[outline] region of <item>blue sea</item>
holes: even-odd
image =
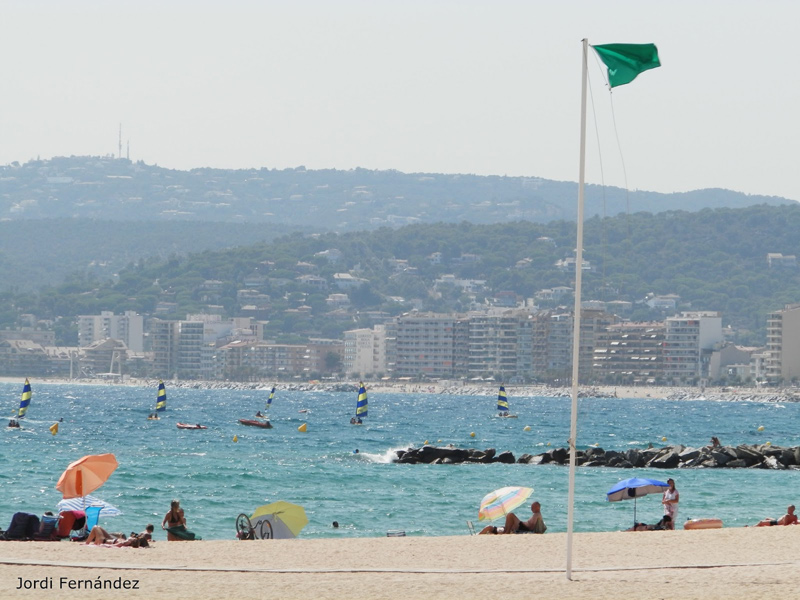
[[[271,501],[284,500],[304,506],[310,522],[301,533],[302,538],[385,536],[388,530],[404,530],[408,536],[467,535],[466,520],[477,521],[479,503],[486,493],[507,485],[533,486],[550,532],[566,531],[568,468],[519,464],[401,465],[390,462],[396,450],[426,443],[535,454],[566,445],[570,420],[570,398],[518,397],[509,389],[510,406],[519,419],[496,419],[494,397],[423,394],[369,393],[369,415],[362,427],[348,424],[356,405],[356,393],[278,391],[270,411],[273,430],[241,426],[237,421],[264,410],[268,390],[204,390],[167,387],[167,410],[158,421],[146,420],[156,401],[156,387],[32,383],[34,395],[22,431],[3,427],[0,443],[0,528],[6,528],[14,512],[53,511],[61,496],[54,486],[68,464],[88,454],[115,453],[120,466],[94,495],[116,505],[124,514],[99,521],[113,531],[141,530],[147,522],[158,527],[173,498],[180,499],[189,528],[205,539],[234,539],[236,517]],[[705,446],[713,434],[726,445],[749,444],[800,445],[800,404],[592,398],[579,400],[578,446],[620,450],[670,444]],[[608,531],[630,527],[635,507],[631,501],[608,503],[605,494],[617,481],[630,477],[675,478],[680,495],[679,523],[688,518],[720,517],[726,526],[741,526],[784,514],[787,504],[800,502],[800,472],[746,469],[672,470],[578,468],[576,477],[575,532]],[[656,522],[662,514],[659,495],[650,495],[636,501],[637,521]],[[22,385],[0,384],[8,415],[18,406]],[[204,423],[208,430],[178,430],[176,422]],[[53,436],[48,428],[62,417],[59,433]],[[527,503],[516,511],[523,516],[530,513]],[[305,422],[308,432],[297,431]]]

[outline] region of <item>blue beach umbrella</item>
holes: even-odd
[[[643,478],[631,478],[620,481],[607,492],[607,500],[611,502],[634,499],[634,524],[636,521],[636,498],[654,493],[661,493],[669,488],[668,484],[658,480]]]

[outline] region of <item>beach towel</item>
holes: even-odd
[[[183,540],[191,541],[194,540],[202,540],[202,538],[196,535],[192,532],[188,530],[182,525],[178,526],[166,528],[166,531]]]

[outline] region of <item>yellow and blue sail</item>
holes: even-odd
[[[17,416],[22,418],[26,413],[31,400],[32,394],[31,386],[27,377],[24,384]]]
[[[275,386],[273,386],[266,402],[266,407],[267,411],[269,409],[274,398],[275,390]]]
[[[358,395],[356,413],[356,417],[360,418],[367,417],[368,413],[368,408],[367,393],[365,388],[363,382],[360,382],[360,386],[358,391]]]
[[[166,393],[165,386],[163,381],[159,381],[157,396],[156,407],[156,411],[166,411]]]
[[[506,392],[504,386],[501,385],[499,391],[497,401],[497,410],[501,412],[509,412],[509,407]]]

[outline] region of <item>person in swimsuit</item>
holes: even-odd
[[[787,509],[787,514],[777,520],[769,519],[765,519],[759,522],[756,526],[759,527],[768,526],[789,525],[798,524],[798,518],[795,512],[795,505],[790,505]]]
[[[185,526],[186,524],[186,520],[184,516],[184,511],[180,508],[180,504],[178,500],[172,500],[170,511],[165,516],[162,522],[162,529]],[[167,537],[168,541],[179,541],[182,539],[167,530]]]
[[[504,526],[500,527],[488,526],[482,530],[479,534],[512,534],[520,532],[545,533],[546,529],[541,512],[541,507],[539,502],[533,502],[531,506],[532,516],[528,520],[523,522],[513,513],[507,514]]]
[[[669,529],[674,529],[674,525],[677,519],[679,497],[679,493],[676,488],[674,480],[670,478],[667,481],[669,488],[663,493],[662,502],[664,509],[664,515],[670,516]]]

